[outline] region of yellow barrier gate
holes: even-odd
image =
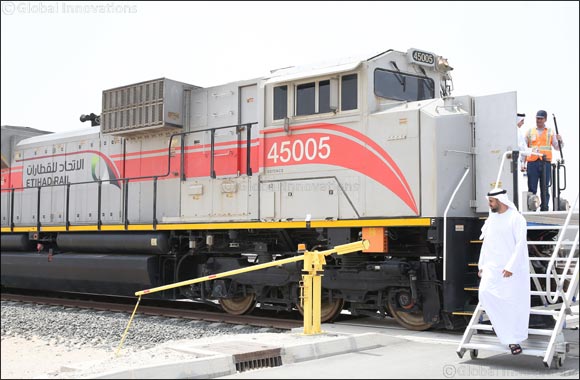
[[[303,273],[303,282],[304,318],[304,335],[311,335],[321,333],[321,276],[323,272],[323,267],[326,263],[325,257],[334,253],[341,255],[363,250],[369,248],[370,244],[368,240],[361,241],[337,246],[332,249],[323,251],[304,251],[303,255],[256,265],[245,268],[233,270],[189,280],[135,292],[135,295],[139,297],[124,333],[116,353],[119,353],[135,314],[142,296],[153,293],[193,284],[263,269],[274,266],[278,266],[303,260],[304,262]]]

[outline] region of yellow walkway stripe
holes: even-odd
[[[284,221],[282,222],[239,222],[217,223],[179,223],[157,224],[157,231],[172,230],[208,230],[231,229],[268,229],[291,228],[306,228],[306,221]],[[401,227],[422,226],[427,227],[431,225],[431,218],[403,218],[399,219],[378,219],[323,221],[311,221],[310,228],[319,228],[326,227],[330,228],[345,227]],[[18,232],[37,232],[36,226],[24,226],[22,227],[15,227],[13,232],[9,227],[1,227],[1,233]],[[69,231],[73,232],[82,231],[98,231],[97,225],[73,225],[69,227]],[[149,231],[153,230],[153,224],[131,224],[127,227],[129,231]],[[62,232],[67,230],[63,224],[62,226],[41,226],[40,232]],[[114,225],[101,225],[101,231],[125,231],[124,224]]]

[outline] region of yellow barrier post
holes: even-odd
[[[139,298],[130,320],[123,335],[123,339],[117,350],[118,353],[125,338],[134,315],[137,309],[141,296],[188,285],[244,273],[304,260],[304,267],[303,271],[309,274],[303,275],[304,287],[304,333],[308,335],[320,333],[321,309],[321,275],[325,262],[325,256],[335,253],[340,255],[363,250],[368,249],[370,245],[367,239],[361,241],[337,246],[332,249],[319,252],[315,251],[311,252],[305,251],[303,255],[293,257],[255,265],[245,268],[238,269],[171,284],[134,292]]]
[[[303,270],[306,274],[303,275],[303,290],[302,294],[303,298],[304,328],[304,335],[322,334],[321,325],[322,277],[323,267],[326,263],[325,256],[335,253],[341,255],[357,251],[361,251],[369,248],[370,244],[368,240],[361,240],[363,241],[336,246],[334,249],[319,252],[315,251],[311,252],[307,251],[304,252],[304,266]],[[305,248],[299,245],[299,251]]]
[[[322,291],[321,286],[323,267],[326,263],[325,254],[317,251],[310,252],[305,250],[304,257],[304,263],[303,272],[306,273],[302,275],[304,287],[303,291],[304,335],[311,335],[321,333],[321,295]]]
[[[326,264],[325,255],[320,253],[316,253],[313,258],[312,276],[313,286],[312,285],[313,292],[312,294],[313,298],[312,302],[313,308],[313,312],[312,329],[311,334],[316,334],[321,333],[321,316],[322,280],[323,266]]]

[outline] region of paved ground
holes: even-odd
[[[382,336],[380,347],[289,364],[279,367],[248,371],[226,376],[224,378],[364,378],[496,378],[578,378],[579,371],[578,356],[578,330],[566,330],[567,341],[575,341],[561,369],[549,369],[544,367],[542,358],[522,355],[516,356],[501,353],[480,351],[478,359],[471,360],[468,353],[461,360],[455,352],[461,337],[461,333],[433,332],[414,332],[397,328],[393,323],[368,321],[367,327],[339,324],[323,325],[328,332],[351,332],[355,336],[362,331],[369,332]]]
[[[578,355],[578,330],[565,330],[566,341],[571,342],[571,349],[562,367],[558,369],[545,368],[541,358],[523,355],[516,356],[506,353],[480,351],[478,359],[472,360],[467,353],[461,360],[455,353],[463,332],[431,331],[415,332],[399,327],[394,320],[378,321],[371,319],[360,319],[354,321],[323,325],[324,334],[305,336],[300,328],[284,334],[248,334],[226,337],[208,342],[197,340],[170,342],[134,355],[113,357],[106,361],[68,366],[58,373],[51,373],[51,378],[291,378],[473,378],[578,378],[579,372]]]

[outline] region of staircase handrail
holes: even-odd
[[[500,180],[502,171],[506,158],[512,154],[512,151],[507,151],[502,154],[502,157],[498,172],[494,186],[494,188],[500,188],[504,186],[500,186]]]
[[[453,201],[457,192],[461,186],[466,177],[470,170],[470,166],[467,166],[463,175],[453,192],[445,209],[443,219],[444,219],[443,236],[443,281],[446,282],[447,272],[447,263],[446,259],[447,253],[447,215]]]
[[[565,277],[569,270],[579,239],[579,230],[576,234],[574,241],[567,258],[563,272],[563,276],[559,276],[554,267],[563,239],[565,231],[567,230],[569,224],[573,213],[578,203],[579,194],[577,194],[573,207],[571,207],[568,213],[564,224],[561,229],[557,243],[554,249],[546,270],[546,297],[550,304],[556,303],[560,295],[560,292],[563,288]],[[553,274],[555,281],[556,279],[557,287],[556,293],[552,298],[551,293],[551,287],[550,274]],[[567,303],[565,297],[563,297],[565,303]],[[569,305],[565,306],[569,308]]]

